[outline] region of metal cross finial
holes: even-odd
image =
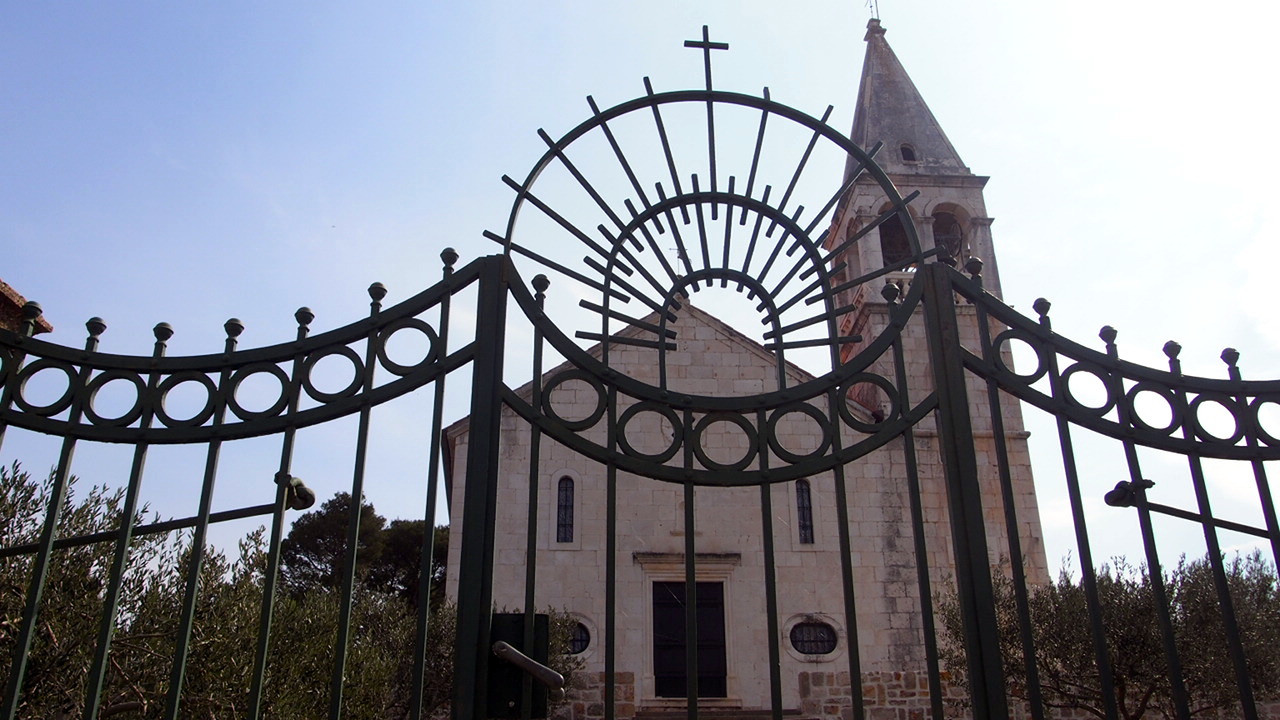
[[[686,40],[683,47],[690,48],[698,48],[703,50],[704,56],[705,78],[706,88],[709,92],[712,88],[711,71],[711,50],[725,50],[729,49],[729,44],[721,42],[712,42],[709,38],[709,29],[707,25],[702,26],[702,38],[700,41],[696,40]]]

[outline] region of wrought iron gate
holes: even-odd
[[[729,587],[756,618],[736,617],[731,632],[751,633],[730,655],[739,703],[701,697],[697,672],[687,672],[682,712],[869,717],[1053,715],[1059,703],[1045,694],[1030,600],[1049,581],[1026,461],[1020,402],[1051,414],[1059,444],[1101,713],[1110,718],[1129,712],[1117,678],[1089,530],[1090,503],[1106,491],[1111,523],[1137,523],[1174,716],[1189,719],[1193,710],[1156,534],[1163,515],[1200,529],[1241,714],[1259,717],[1249,642],[1238,626],[1243,599],[1234,593],[1222,533],[1261,538],[1276,561],[1280,533],[1265,471],[1280,454],[1280,432],[1268,423],[1280,383],[1243,381],[1230,351],[1226,380],[1183,377],[1172,344],[1168,372],[1119,360],[1113,331],[1103,330],[1104,352],[1053,335],[1044,301],[1029,320],[983,290],[982,263],[970,258],[961,274],[944,249],[918,239],[911,206],[873,161],[878,148],[860,149],[825,122],[770,99],[712,88],[709,38],[704,33],[705,89],[654,93],[600,111],[555,141],[523,182],[505,178],[517,195],[504,233],[488,233],[505,251],[455,269],[457,254],[447,250],[442,282],[388,309],[376,284],[368,319],[313,337],[303,308],[295,341],[258,349],[238,349],[239,322],[229,320],[223,353],[166,357],[171,330],[160,324],[152,357],[126,357],[97,350],[105,324],[91,319],[84,351],[32,338],[38,307],[28,304],[24,333],[0,332],[0,429],[59,436],[61,447],[38,537],[0,551],[30,571],[22,616],[14,619],[2,718],[25,717],[24,694],[49,571],[72,549],[102,542],[112,548],[107,585],[96,590],[102,613],[75,715],[102,717],[131,542],[149,533],[192,532],[163,707],[129,709],[180,718],[209,527],[221,521],[261,516],[269,521],[257,638],[241,701],[228,702],[228,713],[260,717],[271,676],[270,647],[285,631],[273,624],[281,542],[293,511],[306,509],[315,497],[293,474],[295,437],[340,417],[355,416],[351,497],[363,495],[374,408],[411,393],[424,397],[427,462],[411,474],[426,488],[422,518],[435,518],[443,471],[449,469],[458,606],[452,715],[465,719],[530,713],[531,680],[515,710],[490,705],[494,609],[510,601],[525,615],[522,647],[531,653],[540,589],[562,564],[542,510],[552,447],[592,462],[600,476],[579,480],[579,493],[592,493],[596,561],[582,574],[601,610],[593,684],[570,690],[599,697],[560,712],[613,719],[674,709],[645,679],[644,635],[622,576],[684,582],[685,670],[698,667],[697,584],[740,571]],[[727,394],[705,391],[743,376],[684,373],[686,351],[692,299],[721,290],[735,294],[763,328],[754,340],[715,330],[739,345],[716,352],[760,357],[770,371]],[[64,537],[58,529],[76,450],[86,443],[126,443],[135,457],[114,531]],[[198,513],[181,519],[142,524],[135,513],[148,451],[166,443],[204,446]],[[280,446],[262,475],[262,503],[214,513],[212,498],[223,446],[251,437],[276,437]],[[343,717],[347,652],[360,630],[352,626],[360,509],[352,502],[328,688],[329,717]],[[1258,521],[1225,520],[1211,508],[1209,459],[1241,461],[1256,484]],[[1139,465],[1148,449],[1177,453],[1188,465],[1193,509],[1158,501]],[[819,144],[848,158],[850,172],[810,215],[792,199]],[[619,528],[635,490],[672,503],[674,551]],[[788,647],[793,600],[809,581],[825,606],[795,622],[828,627],[838,647],[821,654]],[[422,718],[430,616],[425,601],[419,611],[403,701],[403,714]],[[1127,464],[1105,479],[1082,477],[1073,444],[1085,432],[1119,443]],[[790,573],[812,542],[792,537],[784,506],[803,481],[809,532],[825,538],[829,566]],[[690,112],[705,126],[705,175],[678,173],[672,128],[687,127]],[[911,249],[905,256],[870,267],[858,251],[890,221],[902,223]],[[470,374],[468,419],[448,432],[443,424],[446,381],[460,369]],[[746,119],[754,128],[736,174],[715,131]],[[858,189],[880,193],[883,209],[846,235],[849,198]],[[134,403],[117,416],[103,416],[94,399],[108,385],[133,389]],[[407,363],[387,349],[397,333],[420,334],[430,349]],[[594,179],[575,150],[596,141],[616,177]],[[751,556],[708,547],[728,522],[752,544]],[[175,416],[165,399],[182,386],[207,398],[191,415]],[[657,148],[642,158],[624,153],[629,132],[643,121]],[[253,406],[239,391],[255,376],[278,384],[279,394]],[[65,378],[65,391],[46,401],[26,393],[36,375]],[[775,192],[772,137],[794,152]],[[325,387],[316,373],[320,365],[350,367],[349,381]],[[431,533],[425,534],[419,597],[430,596]],[[872,532],[903,541],[893,563],[868,557],[888,548]],[[557,297],[579,297],[577,317],[554,304]],[[525,284],[522,263],[553,275]],[[551,196],[573,191],[586,205],[563,204]],[[1014,370],[1015,349],[1031,361],[1031,372]],[[1078,392],[1090,377],[1101,390],[1097,398]],[[512,345],[512,332],[528,332],[530,347]],[[1152,402],[1169,418],[1152,421]]]

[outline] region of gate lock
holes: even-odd
[[[545,614],[534,615],[533,648],[524,648],[524,615],[519,613],[494,613],[491,625],[492,652],[499,661],[490,663],[488,675],[488,713],[491,718],[522,718],[525,699],[524,689],[526,677],[532,680],[528,718],[547,718],[549,699],[559,700],[565,697],[565,677],[546,665],[549,655],[549,617]]]

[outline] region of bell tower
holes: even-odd
[[[904,197],[914,192],[920,193],[908,206],[923,251],[939,248],[962,265],[970,255],[984,261],[985,288],[1000,297],[1000,285],[982,191],[989,177],[975,175],[963,161],[887,42],[878,18],[868,22],[865,40],[867,44],[851,135],[853,141],[868,151],[878,143],[882,145],[875,159]],[[897,264],[905,272],[914,268],[904,264],[910,257],[908,242],[898,215],[876,222],[888,208],[873,179],[863,174],[856,180],[840,204],[828,236],[828,247],[833,247],[863,232],[864,237],[851,245],[843,260],[849,264],[843,273],[850,280]],[[858,169],[851,159],[846,166],[844,182]]]

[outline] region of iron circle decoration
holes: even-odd
[[[399,376],[406,376],[435,362],[439,355],[439,337],[433,328],[426,322],[416,317],[408,317],[396,321],[388,325],[378,334],[376,341],[376,354],[381,364],[390,372]],[[426,336],[429,342],[429,348],[423,359],[416,363],[407,365],[395,362],[390,359],[386,347],[387,343],[394,334],[407,328],[416,329]]]
[[[759,453],[759,437],[755,428],[743,415],[731,412],[713,412],[705,415],[694,426],[691,440],[693,453],[704,467],[710,470],[736,472],[745,469],[755,460]],[[703,437],[706,429],[719,422],[726,422],[741,429],[746,437],[746,451],[742,457],[731,463],[720,463],[709,456],[703,444]]]
[[[705,59],[705,89],[657,92],[646,83],[645,94],[602,110],[591,100],[591,115],[558,138],[539,130],[547,149],[522,180],[502,178],[515,195],[503,232],[485,232],[517,266],[532,264],[537,271],[567,280],[568,292],[583,296],[571,321],[551,317],[560,307],[548,308],[545,324],[565,332],[547,334],[552,343],[568,343],[573,336],[607,345],[626,333],[626,344],[654,349],[659,357],[681,341],[668,335],[666,325],[686,301],[698,306],[700,291],[715,287],[740,294],[742,316],[718,318],[754,337],[761,324],[769,328],[762,343],[784,363],[784,353],[800,347],[829,347],[832,370],[856,361],[839,355],[841,321],[852,308],[845,296],[883,272],[838,279],[833,271],[845,254],[885,223],[899,223],[903,237],[888,270],[905,270],[929,260],[916,234],[908,203],[870,154],[828,123],[831,107],[819,118],[774,100],[766,90],[761,96],[713,88],[710,60]],[[854,228],[839,201],[857,180],[872,193],[876,220]],[[848,168],[843,182],[815,178],[823,152]],[[657,399],[670,388],[661,369],[655,379],[640,380],[646,398]],[[737,123],[758,131],[716,134],[716,123]],[[830,241],[825,231],[837,218],[851,230]],[[744,398],[740,410],[759,406],[754,401],[774,390],[768,388]],[[613,153],[589,152],[598,143],[607,143]],[[619,354],[603,353],[600,362],[609,366]],[[706,124],[683,121],[686,116],[706,118]],[[880,332],[897,333],[901,328],[891,324]],[[679,127],[679,144],[667,132]]]
[[[213,416],[218,389],[213,381],[208,375],[195,371],[182,371],[169,375],[156,388],[153,404],[155,414],[166,427],[193,427],[202,425]],[[188,382],[193,382],[205,389],[206,393],[205,405],[188,419],[177,419],[171,416],[165,407],[165,401],[169,392],[178,386]]]
[[[833,432],[829,418],[812,405],[801,401],[784,405],[776,409],[767,420],[767,437],[770,448],[776,455],[793,464],[799,463],[811,458],[821,456],[830,448],[833,440]],[[814,420],[820,429],[821,441],[816,449],[808,453],[794,453],[784,447],[778,437],[777,425],[782,418],[795,413],[805,415]]]
[[[110,370],[99,374],[90,381],[86,388],[87,398],[83,411],[93,424],[111,427],[126,427],[141,417],[147,394],[146,384],[138,373],[116,370]],[[98,413],[95,406],[98,392],[109,383],[120,380],[133,384],[136,394],[133,405],[125,412],[114,418],[105,417]]]
[[[1234,445],[1244,437],[1245,425],[1242,421],[1239,403],[1232,397],[1221,393],[1211,392],[1203,392],[1190,402],[1187,409],[1186,418],[1196,436],[1207,442],[1217,444]],[[1201,422],[1199,416],[1199,409],[1209,403],[1215,403],[1227,410],[1231,417],[1234,425],[1232,432],[1226,437],[1217,436],[1208,431]]]
[[[350,347],[343,345],[325,349],[307,356],[302,366],[302,386],[307,395],[318,402],[327,403],[355,395],[363,383],[365,370],[363,361],[357,353]],[[350,361],[353,368],[352,378],[345,387],[334,392],[325,392],[316,387],[311,377],[313,369],[321,361],[332,356],[340,356]]]
[[[17,376],[19,391],[14,394],[14,402],[25,411],[36,415],[51,416],[58,414],[70,406],[75,396],[79,380],[75,368],[69,363],[49,358],[42,358],[20,369]],[[25,384],[37,374],[46,370],[56,370],[62,372],[67,378],[67,387],[57,399],[45,405],[38,405],[29,401],[25,396]]]
[[[1117,400],[1115,389],[1110,379],[1110,374],[1105,368],[1086,361],[1078,361],[1067,368],[1061,375],[1061,386],[1064,392],[1066,401],[1075,407],[1090,413],[1101,416],[1105,414],[1115,407]],[[1106,393],[1105,402],[1099,406],[1091,406],[1080,400],[1071,389],[1070,379],[1077,374],[1092,376],[1100,382]]]
[[[1150,381],[1140,381],[1132,386],[1124,397],[1129,420],[1134,425],[1142,429],[1162,435],[1168,435],[1183,424],[1183,414],[1179,406],[1178,398],[1169,387]],[[1146,422],[1136,407],[1137,397],[1144,392],[1153,393],[1166,401],[1170,410],[1170,421],[1165,427],[1158,427]]]
[[[1266,430],[1261,417],[1262,408],[1268,404],[1280,406],[1280,401],[1274,398],[1256,397],[1249,405],[1253,427],[1259,439],[1265,444],[1269,446],[1276,446],[1280,445],[1280,438],[1276,437]]]
[[[1040,380],[1047,372],[1048,366],[1041,347],[1029,333],[1019,329],[1009,329],[997,335],[992,344],[994,351],[995,361],[999,368],[1011,376],[1028,385]],[[1037,364],[1035,370],[1028,374],[1019,373],[1012,367],[1006,364],[1002,349],[1012,340],[1020,340],[1035,353]]]
[[[602,417],[606,409],[606,391],[601,381],[589,373],[578,369],[569,369],[556,374],[543,388],[541,403],[543,413],[568,429],[577,432],[593,427]],[[581,380],[593,389],[596,395],[596,405],[586,416],[579,420],[567,420],[557,413],[551,400],[554,390],[564,383],[573,380]]]
[[[683,424],[678,414],[668,405],[650,401],[644,401],[633,404],[624,410],[617,422],[617,439],[624,453],[630,456],[660,464],[671,460],[681,447],[684,430]],[[635,448],[628,438],[627,427],[636,416],[644,412],[653,412],[669,422],[672,428],[672,438],[667,448],[655,453],[645,453]]]
[[[267,362],[248,364],[238,370],[230,377],[226,398],[228,406],[237,417],[243,420],[263,419],[277,416],[288,406],[291,384],[288,374],[276,364]],[[280,394],[266,409],[258,411],[248,410],[237,399],[238,391],[245,380],[258,374],[267,374],[280,382]]]
[[[837,408],[840,415],[844,422],[857,431],[869,434],[873,434],[879,431],[890,418],[898,417],[899,409],[899,401],[896,388],[885,378],[871,373],[858,373],[853,376],[840,387]],[[885,419],[869,423],[863,421],[856,416],[848,405],[850,392],[854,386],[865,383],[874,385],[883,391],[889,402],[890,408],[885,414]]]

